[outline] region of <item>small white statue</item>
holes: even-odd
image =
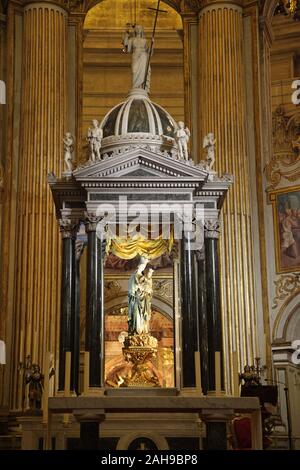
[[[213,133],[209,133],[204,138],[203,145],[203,149],[207,149],[207,155],[206,159],[207,163],[206,168],[208,170],[212,170],[213,167],[215,162],[215,147],[216,141]]]
[[[190,130],[186,127],[185,126],[184,122],[180,121],[178,123],[178,128],[174,131],[175,140],[178,146],[179,155],[179,159],[188,161],[189,157],[188,152],[188,144],[187,146],[191,133],[190,135]]]
[[[64,139],[63,137],[64,149],[65,152],[64,156],[64,160],[68,171],[72,172],[73,168],[73,161],[72,154],[74,150],[74,138],[70,132],[66,132]]]
[[[101,144],[103,136],[103,130],[100,128],[99,123],[95,118],[92,122],[92,127],[88,128],[87,141],[89,142],[90,150],[90,160],[92,161],[101,160],[101,153],[100,155]]]

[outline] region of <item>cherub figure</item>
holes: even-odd
[[[191,133],[190,135],[190,130],[186,127],[183,121],[179,121],[178,124],[178,128],[176,129],[175,130],[174,134],[175,140],[178,146],[179,155],[179,159],[188,161],[189,157],[188,152],[188,144],[187,146]]]
[[[215,147],[216,141],[213,133],[209,133],[204,137],[203,144],[203,149],[207,149],[207,155],[206,159],[207,163],[207,170],[212,170],[213,167],[215,162]]]
[[[92,161],[101,160],[101,153],[100,155],[101,144],[103,136],[103,130],[100,128],[99,123],[95,118],[92,122],[92,127],[88,128],[87,141],[89,142],[90,152],[90,160]]]
[[[65,153],[64,156],[64,160],[68,171],[72,171],[73,169],[73,161],[72,154],[74,150],[74,138],[70,132],[66,132],[64,139],[63,137],[64,149]]]

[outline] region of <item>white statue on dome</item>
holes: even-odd
[[[130,26],[131,25],[127,24],[127,28],[123,36],[122,45],[123,43],[123,51],[126,53],[132,53],[132,89],[139,89],[137,88],[145,89],[148,93],[150,89],[150,81],[151,71],[149,63],[149,49],[145,35],[143,27],[139,25],[132,26],[133,30],[134,31],[130,31]]]
[[[206,166],[207,170],[212,170],[215,162],[215,148],[216,140],[213,133],[209,133],[204,138],[203,145],[203,149],[207,149],[207,153],[206,162],[207,162]]]
[[[72,172],[73,168],[73,161],[72,154],[74,150],[74,138],[70,132],[66,132],[64,139],[63,137],[64,149],[65,153],[64,154],[64,159],[67,169],[67,171]]]
[[[101,160],[101,156],[100,152],[103,135],[103,130],[100,128],[99,123],[95,118],[92,122],[92,127],[88,128],[87,141],[89,142],[90,152],[90,160],[92,161]]]
[[[179,121],[178,126],[175,130],[174,134],[176,143],[178,144],[179,159],[188,161],[189,160],[188,149],[188,143],[191,134],[190,131],[185,125],[183,121]]]

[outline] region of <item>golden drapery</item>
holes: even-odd
[[[139,255],[141,256],[145,256],[150,259],[154,259],[160,257],[162,254],[171,252],[174,243],[173,230],[171,230],[170,237],[169,239],[164,239],[161,235],[155,239],[148,239],[139,234],[137,234],[131,238],[123,238],[119,237],[107,238],[106,245],[106,254],[110,252],[122,259],[132,259]]]

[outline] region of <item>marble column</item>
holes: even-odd
[[[255,289],[253,275],[253,256],[250,199],[250,184],[246,137],[246,105],[243,48],[243,10],[238,0],[228,2],[209,0],[201,3],[201,9],[199,14],[199,134],[201,139],[210,132],[214,132],[216,139],[216,170],[221,173],[227,172],[233,174],[235,179],[224,204],[223,213],[224,229],[220,241],[221,290],[226,349],[228,352],[226,369],[228,385],[233,379],[232,351],[238,351],[240,365],[253,362],[257,349]],[[210,241],[211,246],[216,242]]]
[[[15,265],[15,283],[16,287],[14,312],[15,316],[15,342],[12,369],[12,394],[11,407],[18,410],[22,405],[22,378],[18,371],[18,363],[30,354],[33,361],[43,366],[45,352],[49,351],[54,353],[58,351],[60,308],[60,269],[61,265],[59,232],[55,214],[55,209],[47,182],[47,171],[60,175],[63,166],[62,139],[65,131],[66,115],[66,47],[67,13],[65,9],[59,6],[59,2],[28,2],[24,8],[23,17],[23,41],[22,94],[21,101],[22,117],[20,125],[21,150],[20,154],[19,189],[17,207],[17,253]]]
[[[76,299],[75,292],[76,282],[75,267],[75,240],[77,228],[77,225],[72,223],[70,219],[62,219],[60,222],[60,228],[62,235],[62,264],[61,287],[61,306],[60,329],[59,358],[59,379],[58,390],[63,391],[65,387],[65,368],[66,352],[71,352],[72,363],[74,363],[75,312],[75,303]],[[74,390],[74,373],[71,373],[71,390]]]
[[[186,232],[181,242],[181,298],[182,334],[182,387],[195,387],[196,383],[195,374],[195,361],[194,354],[197,349],[197,333],[198,329],[197,320],[196,280],[195,275],[195,252],[191,248],[191,241],[194,235]]]
[[[84,247],[84,243],[77,240],[75,244],[75,297],[74,320],[73,349],[72,359],[71,364],[71,390],[74,390],[78,395],[79,389],[79,379],[80,357],[80,262]]]
[[[197,328],[198,332],[197,337],[197,350],[200,351],[201,377],[202,391],[205,395],[209,388],[209,380],[208,376],[209,372],[208,365],[208,342],[207,319],[207,310],[206,287],[206,274],[205,251],[205,247],[200,251],[196,251],[197,283],[197,322],[198,320]]]
[[[104,366],[103,362],[104,342],[104,310],[103,267],[105,242],[100,239],[96,231],[98,223],[103,219],[92,214],[87,214],[86,219],[86,229],[88,241],[87,248],[87,280],[86,303],[86,320],[85,343],[85,350],[90,352],[90,387],[95,387],[99,388],[103,386],[103,380]]]
[[[224,389],[223,350],[222,321],[220,298],[220,279],[218,253],[219,220],[205,220],[205,252],[206,300],[207,325],[208,353],[208,391],[212,392],[216,389],[215,378],[215,372],[216,368],[215,361],[215,352],[221,352],[221,388]]]
[[[206,436],[204,444],[204,450],[228,450],[228,432],[230,428],[232,420],[235,416],[233,410],[220,410],[216,409],[214,410],[205,410],[201,415],[201,419],[205,422],[206,428]]]
[[[74,413],[75,418],[80,424],[80,450],[97,450],[99,446],[99,437],[100,423],[105,420],[105,414],[104,410],[99,409],[94,413],[90,413],[83,410],[76,410]]]

